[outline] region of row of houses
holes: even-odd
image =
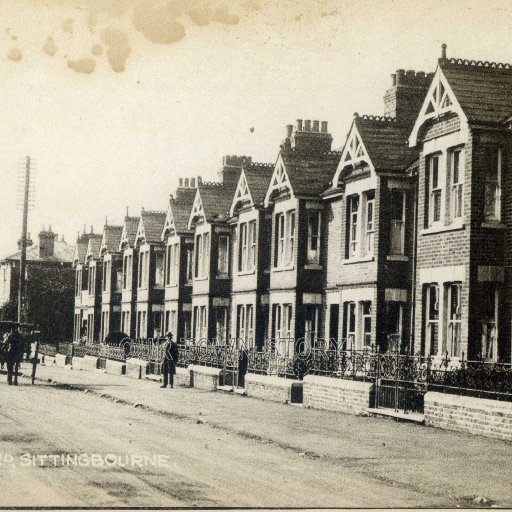
[[[110,331],[122,331],[135,338],[152,338],[170,330],[177,339],[205,339],[221,345],[234,338],[250,347],[261,347],[272,338],[283,354],[297,350],[294,341],[328,339],[331,347],[361,349],[372,347],[458,358],[510,359],[511,309],[512,178],[510,173],[512,130],[512,67],[503,64],[447,58],[445,45],[434,73],[398,70],[384,96],[384,115],[355,115],[341,149],[334,152],[327,122],[297,120],[296,125],[288,125],[275,162],[257,163],[247,156],[225,156],[217,182],[204,182],[199,178],[182,178],[165,211],[142,211],[138,217],[126,216],[122,226],[105,226],[102,234],[84,233],[77,239],[75,257],[75,340],[102,341]]]

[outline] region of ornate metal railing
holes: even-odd
[[[55,356],[57,352],[57,348],[56,346],[52,344],[42,343],[39,347],[39,352],[41,355],[45,355],[50,357],[54,357]]]

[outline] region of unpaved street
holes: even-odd
[[[33,388],[24,378],[17,388],[0,383],[0,453],[3,462],[0,481],[0,506],[305,506],[469,506],[480,495],[499,505],[512,505],[510,457],[512,446],[506,443],[456,434],[374,418],[361,418],[309,410],[251,399],[185,389],[162,390],[154,383],[92,373],[41,369],[41,375],[53,374],[61,380],[98,381],[94,388],[124,400],[123,396],[145,392],[156,403],[163,400],[176,411],[168,416],[67,387],[38,382]],[[27,464],[28,456],[86,454],[135,456],[164,456],[166,464],[104,467],[76,466],[61,463]],[[203,412],[193,416],[186,411],[190,407]],[[14,462],[6,465],[5,456],[11,456]],[[260,427],[254,417],[262,417]],[[355,433],[364,430],[363,438]]]

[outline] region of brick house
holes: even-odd
[[[82,279],[87,278],[86,287],[82,294],[83,317],[82,322],[82,327],[83,335],[85,335],[88,343],[98,343],[100,335],[101,303],[101,269],[100,250],[102,238],[101,234],[90,233],[88,236],[87,250],[84,259]]]
[[[101,293],[102,293],[101,306],[101,314],[100,341],[104,341],[109,333],[120,330],[121,308],[122,272],[122,257],[119,251],[119,246],[123,229],[123,226],[105,225],[103,231],[100,252],[100,256],[102,264]]]
[[[345,348],[358,350],[376,346],[385,351],[389,347],[403,349],[410,332],[415,219],[415,192],[413,171],[417,158],[417,151],[408,147],[407,138],[433,76],[420,72],[398,70],[393,76],[393,86],[385,93],[385,116],[355,115],[343,147],[341,159],[333,179],[331,188],[324,192],[326,215],[325,306],[326,312],[324,330],[325,337],[334,340],[342,339]]]
[[[446,58],[446,46],[409,138],[409,144],[419,152],[418,183],[418,220],[415,293],[415,350],[438,356],[445,354],[457,358],[464,352],[472,359],[480,357],[486,360],[510,359],[510,278],[510,237],[512,222],[510,173],[512,141],[510,118],[512,110],[512,70],[510,65]]]
[[[218,172],[219,182],[201,183],[197,188],[187,227],[194,231],[194,270],[192,294],[192,339],[197,340],[206,339],[221,345],[227,343],[229,336],[229,321],[231,286],[231,264],[232,228],[228,221],[231,204],[239,179],[242,166],[251,162],[251,158],[244,156],[224,156],[222,169]]]
[[[323,247],[324,203],[320,194],[329,186],[342,154],[331,151],[332,136],[327,132],[327,122],[310,121],[298,120],[295,128],[289,124],[287,128],[287,136],[281,147],[265,197],[264,204],[271,216],[271,237],[269,299],[269,332],[272,339],[276,341],[280,353],[295,353],[294,340],[305,339],[315,344],[320,335],[323,295],[324,252]]]
[[[77,237],[73,259],[73,266],[75,274],[74,299],[74,320],[73,341],[77,342],[86,334],[87,316],[85,312],[85,299],[87,295],[88,279],[88,267],[85,263],[89,239],[89,234],[83,233]]]
[[[165,246],[165,276],[164,317],[163,322],[164,332],[172,332],[175,340],[187,339],[191,338],[192,314],[191,293],[192,295],[194,236],[193,231],[188,228],[189,215],[195,198],[197,186],[200,182],[200,178],[180,178],[178,187],[174,196],[171,195],[161,239]]]
[[[124,221],[123,228],[119,245],[119,251],[122,256],[122,281],[121,304],[121,319],[120,330],[133,338],[136,334],[135,310],[137,291],[138,254],[135,248],[135,240],[140,220],[140,218],[126,215]]]
[[[163,336],[162,323],[164,308],[164,246],[161,237],[166,217],[166,211],[152,211],[142,210],[133,247],[137,252],[138,260],[136,305],[135,309],[136,319],[135,337],[144,339]]]
[[[233,196],[229,214],[232,228],[232,251],[233,255],[231,263],[232,286],[231,299],[231,337],[236,339],[238,344],[250,348],[263,346],[265,340],[268,336],[269,305],[268,298],[268,291],[270,279],[270,248],[271,230],[270,219],[264,208],[264,200],[274,169],[274,164],[265,164],[248,162],[243,164],[236,190]]]
[[[45,339],[68,339],[72,336],[73,286],[73,273],[72,264],[75,248],[58,237],[49,226],[47,231],[44,227],[38,235],[38,239],[35,244],[28,235],[25,270],[26,282],[23,317],[26,322],[36,324],[41,331]],[[0,259],[0,320],[17,320],[20,267],[20,250]]]

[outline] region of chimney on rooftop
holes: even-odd
[[[218,173],[219,179],[222,183],[234,185],[236,187],[242,167],[251,163],[253,158],[249,156],[227,155],[223,157],[223,164],[221,168]]]
[[[47,232],[43,227],[43,230],[38,234],[39,240],[39,259],[46,259],[52,257],[54,254],[54,246],[57,235],[53,233],[50,226]]]
[[[290,125],[287,126],[287,137],[281,147],[285,149],[293,149],[307,153],[319,153],[331,151],[332,137],[328,130],[328,121],[308,120],[303,121],[299,118],[297,121],[297,127],[295,131],[289,129]]]

